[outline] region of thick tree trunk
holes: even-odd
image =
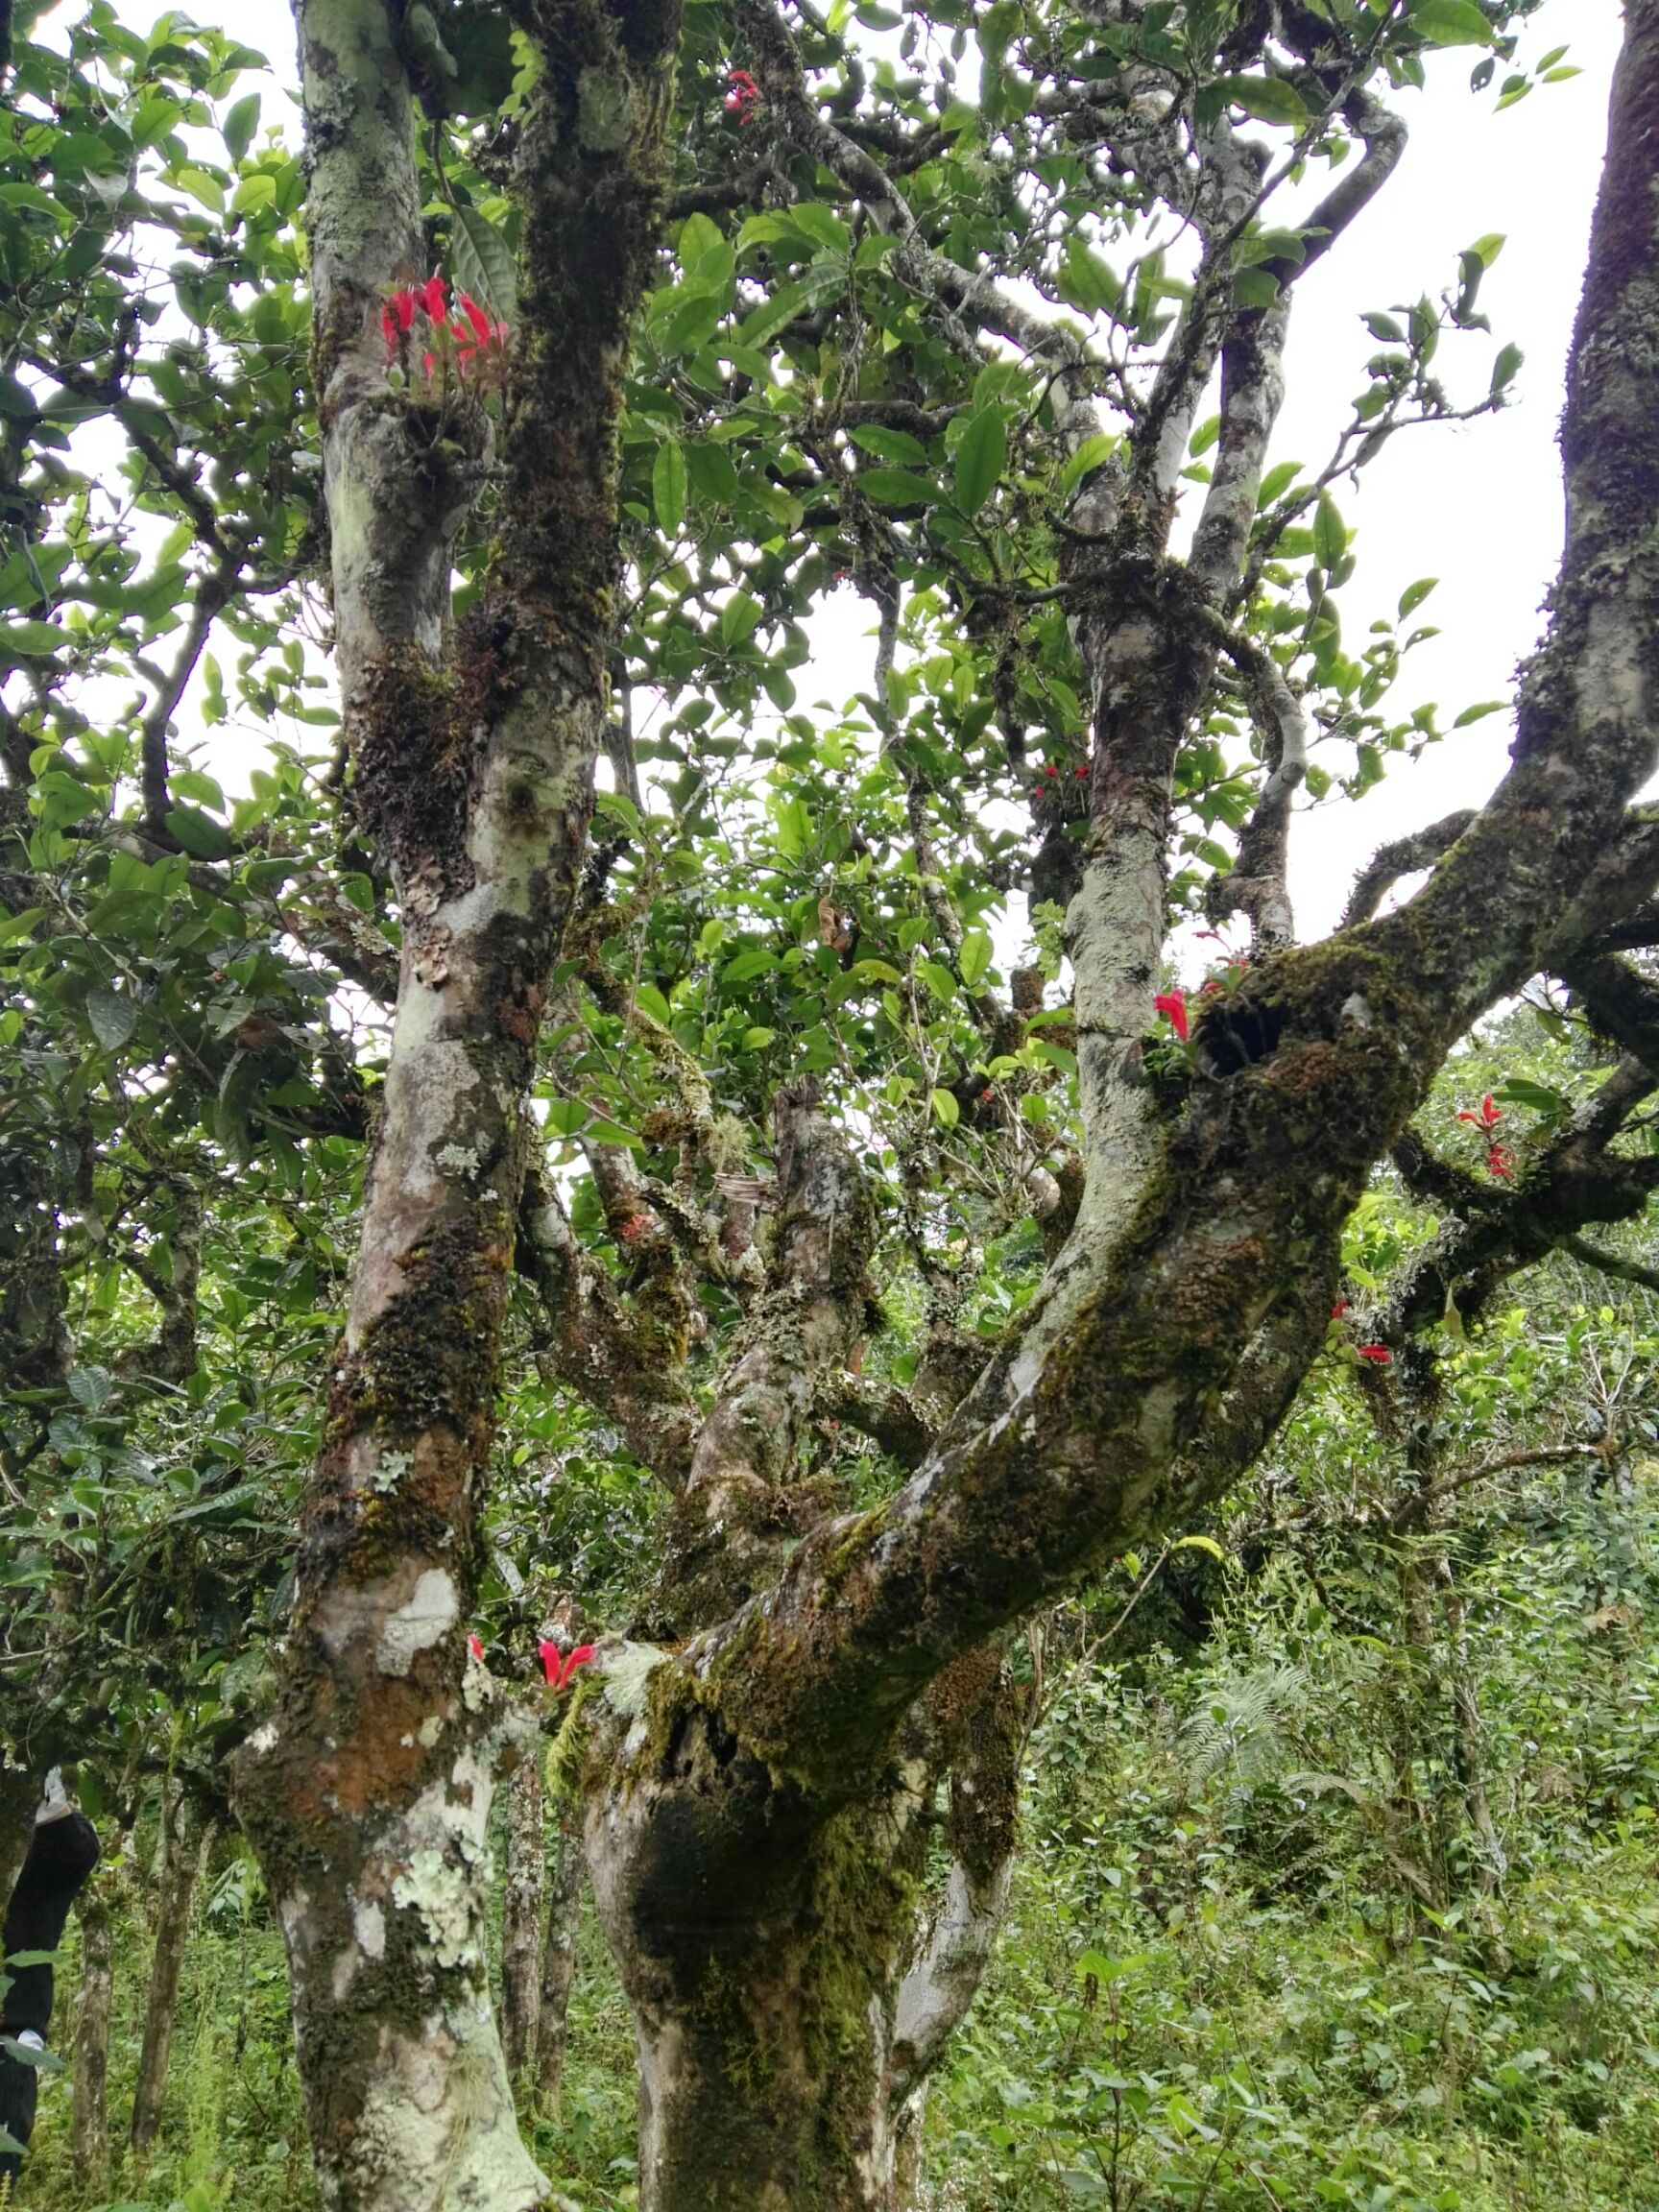
[[[536,2095],[539,2110],[556,2120],[561,2110],[562,2087],[567,2046],[569,1994],[573,1978],[585,1863],[577,1816],[568,1802],[561,1800],[555,1819],[541,1960],[535,2061]]]
[[[195,1834],[187,1800],[173,1791],[163,1800],[158,1869],[155,1889],[155,1943],[130,2133],[132,2147],[142,2153],[156,2135],[165,2094],[180,1977],[197,1881],[211,1848],[215,1825],[209,1820]]]
[[[517,2077],[527,2064],[536,2047],[540,1997],[539,1948],[543,1853],[541,1743],[533,1743],[514,1777],[510,1788],[501,1945],[501,2027],[503,2051],[509,2073]]]
[[[539,67],[509,153],[523,260],[496,469],[490,401],[466,377],[422,378],[419,334],[393,385],[381,318],[393,291],[421,283],[428,270],[402,8],[390,0],[300,0],[314,325],[337,659],[356,814],[393,874],[403,937],[393,1039],[366,1181],[360,1246],[301,1534],[276,1714],[241,1750],[237,1809],[266,1872],[287,1941],[299,2058],[324,2203],[336,2212],[528,2212],[548,2187],[520,2143],[488,1991],[488,1808],[512,1718],[467,1643],[520,1192],[535,1127],[523,1110],[547,995],[581,865],[605,716],[617,554],[617,432],[632,317],[655,267],[679,17],[677,1],[572,0],[512,12]],[[464,624],[451,621],[452,553],[458,523],[489,474],[499,483],[482,603]]]
[[[595,1897],[635,2015],[639,2071],[639,2212],[888,2212],[894,2201],[894,2137],[885,2075],[898,1962],[909,1909],[907,1886],[865,1845],[873,1823],[867,1811],[823,1821],[732,1743],[689,1721],[672,1778],[590,1808],[586,1832]]]
[[[671,1667],[652,1668],[649,1653],[610,1674],[594,1732],[585,1835],[596,1903],[635,2014],[640,2076],[640,2212],[899,2212],[920,2175],[919,2122],[927,2080],[976,1992],[1005,1904],[1014,1847],[1019,1767],[1036,1699],[990,1651],[964,1660],[913,1720],[898,1758],[838,1806],[807,1795],[745,1752],[705,1709],[677,1697]],[[947,1760],[952,1771],[945,1838],[951,1861],[945,1893],[930,1916],[918,1915],[935,1793]]]
[[[113,1870],[94,1874],[78,1902],[82,1952],[73,2061],[72,2160],[76,2180],[90,2200],[104,2196],[109,2162],[107,2083],[113,1979],[113,1947],[109,1895]]]

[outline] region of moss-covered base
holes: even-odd
[[[589,1799],[586,1829],[596,1900],[635,2013],[640,2055],[640,2204],[646,2212],[886,2212],[896,2202],[892,2048],[896,1994],[915,1936],[915,1863],[923,1839],[907,1776],[898,1770],[872,1776],[868,1798],[833,1811],[812,1802],[744,1751],[661,1668],[666,1685],[633,1724],[651,1741]]]

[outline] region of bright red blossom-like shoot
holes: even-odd
[[[728,81],[729,88],[722,103],[725,110],[733,115],[740,126],[746,126],[752,121],[762,100],[761,88],[751,73],[741,68],[734,68],[730,72]]]
[[[1332,1310],[1332,1319],[1340,1319],[1346,1314],[1349,1309],[1349,1301],[1345,1298],[1338,1298],[1334,1304]]]
[[[1374,1364],[1380,1365],[1391,1363],[1392,1354],[1388,1348],[1380,1344],[1372,1344],[1358,1347],[1358,1358]]]
[[[1457,1117],[1459,1120],[1471,1122],[1481,1128],[1490,1129],[1503,1118],[1503,1111],[1497,1107],[1491,1094],[1484,1094],[1479,1110],[1461,1110]]]
[[[1493,1143],[1488,1147],[1487,1160],[1488,1170],[1495,1176],[1505,1177],[1512,1172],[1514,1164],[1513,1155],[1508,1147],[1501,1143]]]
[[[1168,1020],[1178,1039],[1186,1043],[1190,1033],[1189,1017],[1184,994],[1176,993],[1159,994],[1154,1000],[1155,1009]]]
[[[472,1656],[481,1662],[484,1658],[484,1651],[480,1637],[474,1633],[469,1636],[469,1648]]]
[[[577,1669],[593,1659],[596,1647],[589,1644],[575,1647],[566,1658],[563,1657],[557,1645],[549,1640],[541,1640],[538,1647],[547,1686],[557,1691],[567,1686]]]

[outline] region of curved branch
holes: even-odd
[[[1274,954],[1199,1015],[1192,1095],[1154,1157],[1132,1218],[1106,1240],[1088,1202],[1021,1343],[996,1359],[927,1462],[892,1501],[807,1537],[773,1590],[691,1647],[702,1686],[754,1748],[830,1794],[862,1772],[922,1687],[955,1657],[1187,1508],[1195,1483],[1190,1458],[1265,1320],[1313,1255],[1328,1255],[1373,1168],[1420,1103],[1446,1053],[1480,1012],[1524,981],[1654,763],[1653,696],[1659,695],[1659,550],[1651,532],[1651,488],[1659,462],[1659,354],[1647,341],[1659,263],[1649,118],[1659,105],[1659,0],[1630,9],[1583,303],[1575,334],[1563,437],[1571,523],[1549,642],[1525,680],[1513,765],[1495,797],[1408,907],[1317,947]],[[1616,1164],[1632,1189],[1659,1159]]]
[[[1402,878],[1431,866],[1442,858],[1469,830],[1477,818],[1475,809],[1463,809],[1449,815],[1440,822],[1381,848],[1357,878],[1338,927],[1348,929],[1373,918],[1384,896]]]
[[[558,1380],[617,1425],[635,1457],[674,1490],[685,1483],[700,1416],[682,1375],[664,1369],[661,1346],[650,1341],[650,1332],[628,1310],[606,1273],[582,1250],[556,1192],[534,1171],[527,1177],[519,1214],[517,1262],[540,1291],[550,1334],[547,1360]]]

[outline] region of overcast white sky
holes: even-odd
[[[1363,383],[1362,364],[1375,346],[1358,320],[1362,312],[1436,295],[1455,278],[1457,252],[1490,231],[1508,239],[1479,296],[1494,334],[1443,341],[1440,365],[1455,397],[1473,400],[1486,389],[1497,346],[1514,340],[1527,355],[1509,410],[1468,425],[1425,428],[1397,439],[1354,492],[1339,492],[1345,520],[1358,527],[1357,577],[1342,594],[1346,641],[1354,650],[1373,617],[1392,616],[1400,591],[1422,575],[1443,580],[1416,620],[1439,624],[1442,635],[1413,653],[1390,706],[1400,716],[1424,698],[1439,702],[1442,728],[1467,704],[1508,695],[1516,663],[1538,637],[1541,602],[1559,557],[1562,507],[1555,437],[1565,360],[1602,153],[1609,79],[1622,30],[1618,0],[1552,0],[1527,29],[1523,60],[1566,42],[1582,74],[1494,114],[1495,89],[1472,98],[1466,84],[1476,50],[1455,49],[1431,60],[1429,91],[1398,98],[1412,134],[1399,174],[1333,252],[1297,287],[1285,410],[1273,456],[1321,465]],[[1328,805],[1298,822],[1292,873],[1301,935],[1319,935],[1334,922],[1353,877],[1378,844],[1486,796],[1503,772],[1510,732],[1506,716],[1494,715],[1452,736],[1355,805]],[[269,55],[284,83],[293,83],[295,32],[285,0],[225,0],[216,19]],[[827,667],[801,685],[802,699],[862,687],[869,674]],[[158,11],[146,0],[118,0],[121,19],[147,30]]]

